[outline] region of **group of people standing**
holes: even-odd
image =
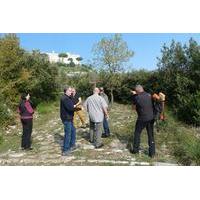
[[[77,116],[80,120],[84,129],[87,125],[84,110],[88,113],[89,119],[89,129],[90,137],[89,141],[93,144],[95,148],[100,148],[104,145],[102,142],[102,137],[109,137],[110,135],[109,123],[108,122],[109,115],[108,111],[109,107],[109,102],[108,97],[105,93],[103,88],[94,88],[93,94],[86,99],[83,104],[81,98],[76,91],[76,89],[71,87],[67,87],[64,89],[64,93],[60,100],[60,117],[62,121],[64,128],[64,139],[62,153],[63,156],[67,156],[71,154],[71,152],[77,148],[76,143],[76,138]],[[141,85],[137,85],[132,93],[132,101],[133,109],[137,111],[138,117],[136,122],[133,140],[132,147],[130,151],[135,154],[139,153],[140,145],[140,136],[143,129],[146,128],[148,137],[149,153],[149,157],[154,157],[155,153],[154,126],[155,118],[156,112],[155,114],[154,103],[151,94],[145,92]],[[31,141],[32,125],[34,110],[32,104],[30,100],[30,95],[27,93],[21,96],[21,100],[18,109],[21,119],[23,130],[21,146],[23,150],[32,150],[31,145]],[[164,101],[164,97],[156,96],[157,100],[160,99]]]
[[[110,132],[108,122],[108,97],[104,92],[103,88],[99,89],[100,88],[94,88],[93,93],[90,97],[88,97],[84,103],[83,107],[81,107],[81,102],[80,97],[76,98],[78,97],[72,92],[76,89],[67,86],[64,90],[64,94],[61,98],[60,103],[60,116],[64,126],[64,132],[65,132],[62,155],[65,156],[69,155],[72,151],[76,149],[76,129],[74,125],[74,116],[84,108],[88,113],[89,117],[90,137],[90,143],[94,144],[95,148],[101,148],[103,145],[101,137],[102,137],[102,126],[104,127],[104,131],[103,136],[108,137],[110,136]],[[82,122],[84,126],[86,125],[85,121],[82,116]],[[80,115],[83,116],[83,113]]]

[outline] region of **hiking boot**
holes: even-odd
[[[75,145],[71,147],[70,150],[70,151],[74,151],[79,148],[79,145]]]
[[[32,147],[27,147],[29,148],[25,147],[27,148],[23,147],[22,148],[21,150],[30,151],[34,150],[33,149]]]
[[[64,151],[66,152],[62,152],[62,156],[70,156],[71,152],[72,151]]]
[[[98,149],[104,146],[104,144],[102,144],[98,146],[95,146],[96,149]]]
[[[106,138],[110,137],[110,134],[102,134],[102,138]]]

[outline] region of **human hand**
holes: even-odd
[[[109,115],[108,114],[104,116],[106,117],[104,118],[109,119]]]
[[[130,91],[134,96],[136,93],[136,91],[132,90]]]

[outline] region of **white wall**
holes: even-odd
[[[77,65],[81,64],[79,63],[81,62],[76,60],[76,58],[80,57],[80,55],[71,54],[67,52],[66,55],[67,53],[68,57],[63,59],[63,62],[66,64],[70,64],[70,61],[67,59],[72,58],[74,63]],[[52,62],[62,62],[62,59],[58,57],[59,53],[51,52],[53,53],[46,53],[49,57],[49,61]]]

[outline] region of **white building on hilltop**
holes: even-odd
[[[67,56],[68,57],[59,57],[59,53],[55,53],[54,51],[51,53],[44,53],[48,55],[49,59],[49,60],[51,63],[56,62],[62,62],[66,64],[70,64],[72,62],[76,65],[80,65],[81,60],[78,59],[82,57],[79,55],[71,54],[68,52],[66,52]]]

